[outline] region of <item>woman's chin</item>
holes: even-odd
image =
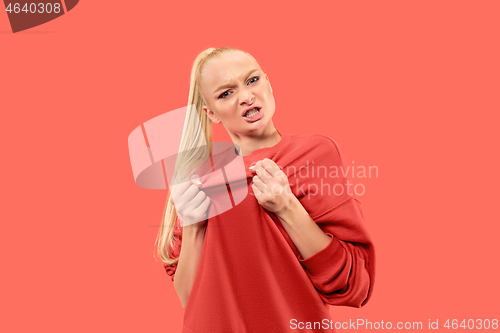
[[[248,124],[247,128],[249,128],[249,132],[254,134],[257,133],[262,132],[262,133],[266,132],[272,127],[273,127],[272,121],[269,119],[260,119],[264,121],[260,121],[250,124]]]

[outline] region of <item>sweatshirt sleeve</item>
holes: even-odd
[[[320,227],[331,239],[326,247],[313,255],[304,260],[299,253],[298,259],[323,301],[331,305],[341,305],[355,307],[361,307],[368,301],[373,283],[373,272],[370,267],[373,263],[373,257],[369,258],[373,251],[373,247],[365,244],[340,240],[335,235],[336,230],[333,224],[323,223]],[[362,216],[360,204],[357,199],[352,198],[337,207],[327,214],[330,220],[340,222],[346,225],[356,225],[362,222]]]
[[[321,230],[331,238],[327,246],[310,257],[303,259],[300,253],[296,253],[297,258],[323,301],[331,305],[338,305],[356,307],[364,306],[370,298],[373,291],[375,272],[375,257],[373,243],[367,228],[358,196],[354,190],[352,177],[354,165],[347,165],[342,152],[335,140],[325,136],[318,135],[310,139],[309,146],[301,149],[302,154],[293,162],[298,166],[304,166],[296,172],[290,174],[289,181],[293,182],[297,197]]]
[[[172,243],[170,247],[171,254],[173,258],[179,258],[181,245],[182,241],[182,228],[180,222],[182,216],[178,215],[175,222],[173,234],[173,239]],[[176,263],[167,265],[166,263],[163,263],[166,272],[170,277],[173,282],[177,266],[177,261]]]

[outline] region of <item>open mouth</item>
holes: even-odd
[[[259,113],[260,109],[260,107],[255,107],[247,111],[244,115],[244,117],[249,118],[250,118],[255,115]]]

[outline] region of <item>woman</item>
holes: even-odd
[[[364,222],[360,204],[352,190],[349,176],[338,170],[346,165],[341,152],[334,139],[321,135],[291,135],[277,131],[271,119],[275,111],[275,101],[269,79],[252,56],[238,49],[223,47],[204,51],[196,59],[193,66],[188,104],[196,106],[196,112],[187,114],[177,167],[177,179],[191,179],[175,186],[167,202],[162,225],[157,239],[158,251],[185,311],[183,332],[335,332],[327,305],[364,306],[371,296],[374,282],[374,249]],[[246,168],[243,187],[249,194],[240,202],[223,212],[212,207],[228,194],[219,191],[226,186],[208,185],[210,173],[199,178],[211,153],[211,123],[223,125],[239,152]],[[229,159],[214,159],[212,170],[218,170],[226,166]],[[228,191],[234,195],[241,187],[228,185]]]

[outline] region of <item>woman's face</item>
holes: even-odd
[[[205,101],[204,110],[214,123],[222,123],[228,132],[237,136],[251,136],[262,132],[269,126],[273,126],[271,120],[275,110],[275,102],[271,86],[266,74],[260,68],[257,62],[250,56],[243,52],[235,51],[224,54],[208,62],[204,67],[201,73],[200,84],[200,89]],[[260,112],[251,116],[256,110]],[[251,111],[246,113],[246,109]]]

